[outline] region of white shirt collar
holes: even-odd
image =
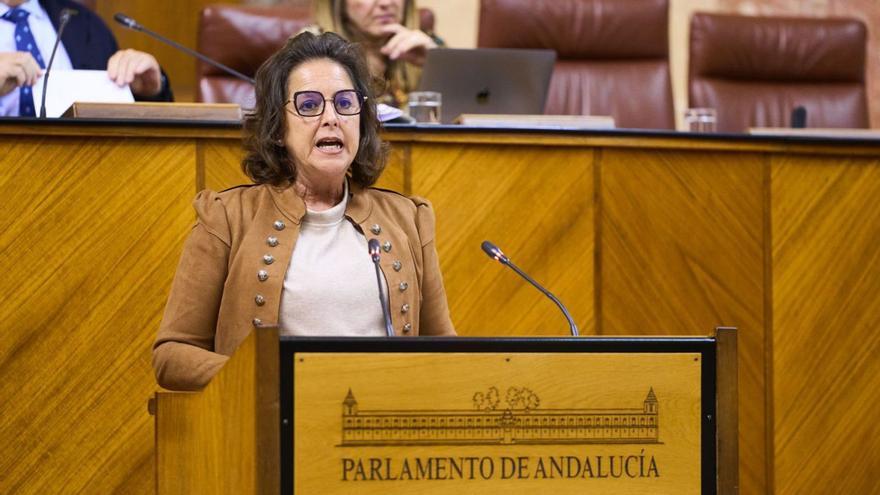
[[[41,20],[49,16],[39,3],[38,0],[28,0],[18,6],[18,7],[28,12],[32,16]],[[11,9],[6,3],[0,3],[0,16],[1,16]]]

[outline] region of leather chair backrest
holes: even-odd
[[[481,0],[478,46],[504,48],[539,48],[554,49],[558,55],[545,106],[545,114],[590,115],[612,115],[618,127],[674,129],[674,114],[669,66],[668,29],[668,0]]]
[[[270,6],[246,5],[212,5],[204,8],[200,15],[197,44],[200,52],[250,77],[254,77],[259,66],[284,44],[288,38],[313,23],[312,10],[308,4],[288,5]],[[208,64],[198,62],[197,67],[198,88],[196,97],[199,102],[236,103],[247,109],[254,107],[254,88],[248,83],[232,76]],[[427,32],[432,32],[434,25],[434,11],[419,8],[420,27]]]
[[[280,6],[210,5],[202,10],[199,22],[198,41],[198,50],[207,56],[252,78],[260,65],[284,44],[289,37],[311,23],[311,9],[307,6],[286,5]],[[197,66],[198,89],[197,102],[238,103],[244,108],[254,108],[254,89],[251,84],[234,77],[211,65],[199,62]]]
[[[691,23],[689,80],[689,107],[715,107],[718,121],[718,130],[724,132],[742,132],[751,127],[790,127],[791,111],[800,105],[807,110],[807,127],[822,127],[865,128],[869,126],[865,77],[867,29],[861,21],[851,19],[760,17],[698,13],[693,16]]]

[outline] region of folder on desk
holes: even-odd
[[[67,118],[118,119],[153,120],[163,121],[174,120],[209,122],[239,122],[243,119],[241,107],[237,104],[172,103],[145,102],[127,103],[100,103],[76,102],[61,116]]]

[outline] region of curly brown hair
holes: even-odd
[[[243,123],[245,156],[242,161],[242,169],[255,183],[279,185],[296,182],[297,173],[296,165],[283,143],[285,132],[285,106],[289,98],[288,89],[288,77],[294,69],[304,62],[315,59],[328,59],[345,68],[357,91],[366,96],[367,100],[361,111],[359,149],[349,170],[352,181],[365,187],[374,184],[381,174],[385,166],[387,151],[379,136],[379,123],[375,102],[370,89],[370,75],[361,48],[333,33],[314,34],[309,32],[303,32],[290,40],[278,51],[262,64],[256,74],[256,107],[246,115]]]

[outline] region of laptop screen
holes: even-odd
[[[439,48],[428,51],[420,85],[421,91],[436,91],[442,93],[441,123],[450,123],[462,114],[542,114],[556,57],[554,50],[499,49],[495,48],[469,49],[453,49]]]

